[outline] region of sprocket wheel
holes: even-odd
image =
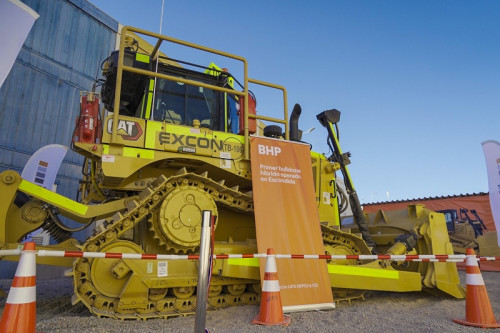
[[[114,298],[119,298],[128,280],[125,276],[127,275],[129,271],[127,266],[122,264],[122,259],[100,258],[92,260],[91,269],[92,285],[103,295]],[[101,252],[144,254],[140,246],[134,243],[127,241],[120,240],[112,243],[103,248]]]
[[[154,237],[159,239],[160,245],[164,245],[167,251],[177,253],[192,253],[196,251],[199,245],[201,233],[202,211],[207,210],[211,211],[214,216],[218,214],[216,204],[210,194],[205,191],[203,184],[190,184],[188,179],[184,179],[181,185],[171,191],[163,201],[159,209],[154,213],[149,221],[152,225],[150,229],[155,233]]]

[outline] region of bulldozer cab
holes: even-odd
[[[120,114],[178,125],[200,127],[218,131],[231,132],[231,123],[239,120],[234,118],[234,113],[230,113],[230,107],[236,103],[235,95],[222,92],[209,88],[201,87],[170,79],[158,78],[126,72],[123,72]],[[170,58],[160,57],[158,64],[154,63],[151,67],[157,67],[157,73],[183,79],[190,80],[213,86],[232,89],[229,83],[232,78],[230,74],[219,69],[215,66],[205,67],[205,73],[164,63]],[[111,62],[104,74],[106,78],[102,91],[104,104],[107,110],[113,110],[113,102],[116,80],[116,62]],[[142,58],[151,63],[150,56],[128,50],[125,57]],[[134,67],[139,69],[144,66],[140,61],[129,62]],[[143,92],[140,94],[126,92],[131,90]],[[176,64],[183,62],[175,59]]]
[[[122,145],[123,141],[118,138],[119,134],[118,121],[120,116],[140,118],[145,120],[217,131],[244,136],[240,139],[244,145],[244,159],[249,161],[249,135],[256,132],[256,122],[261,120],[284,126],[283,138],[289,140],[289,131],[287,97],[286,89],[281,86],[249,78],[246,58],[169,37],[130,27],[124,27],[121,34],[126,37],[121,40],[119,50],[114,52],[104,63],[103,68],[102,101],[106,110],[113,112],[112,121],[108,122],[110,136],[109,145]],[[177,44],[206,52],[241,63],[243,75],[239,82],[229,73],[213,64],[206,67],[166,57],[159,51],[162,44],[167,42]],[[255,112],[255,100],[249,89],[249,84],[280,90],[283,95],[283,117],[258,116]],[[136,36],[145,36],[156,39],[156,45],[138,45],[127,37],[132,34]],[[143,145],[132,145],[138,147]]]

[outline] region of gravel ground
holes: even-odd
[[[445,297],[436,297],[426,293],[407,293],[367,292],[365,301],[357,300],[350,303],[346,302],[337,303],[336,309],[328,311],[316,311],[291,314],[291,325],[287,327],[280,326],[268,327],[253,325],[250,321],[258,314],[259,306],[242,306],[207,312],[206,327],[212,332],[366,332],[478,332],[482,329],[452,323],[453,318],[465,319],[465,300],[458,300]],[[37,332],[193,332],[195,316],[165,319],[159,319],[144,321],[122,321],[95,317],[80,303],[75,306],[71,306],[72,284],[69,278],[37,280]],[[482,272],[493,310],[497,318],[500,318],[500,285],[498,272]],[[12,280],[3,278],[0,282],[0,288],[9,291]],[[0,312],[2,312],[7,298],[0,296]],[[459,271],[461,280],[464,285],[465,272]]]

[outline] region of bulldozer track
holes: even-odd
[[[217,204],[242,212],[253,213],[253,201],[251,195],[240,192],[237,187],[230,188],[224,185],[223,181],[217,182],[209,178],[206,173],[200,175],[186,172],[183,168],[176,175],[169,178],[162,176],[158,178],[146,189],[139,194],[139,199],[130,201],[124,212],[118,212],[104,224],[100,231],[96,229],[95,234],[91,237],[81,246],[82,251],[97,252],[103,252],[115,242],[127,241],[124,235],[138,224],[149,222],[152,213],[173,190],[182,186],[188,186],[200,188],[210,195]],[[78,258],[74,261],[72,274],[74,282],[74,288],[73,305],[79,301],[83,302],[90,311],[100,317],[107,317],[125,320],[143,320],[153,318],[164,318],[189,315],[195,312],[196,306],[195,281],[192,281],[190,286],[182,286],[171,288],[174,292],[167,293],[167,288],[150,288],[147,299],[140,299],[135,307],[133,304],[121,308],[121,292],[119,297],[111,297],[100,291],[99,283],[91,272],[93,261],[101,259]],[[260,304],[260,281],[229,278],[214,276],[208,298],[208,309],[214,309],[237,305]],[[332,249],[341,248],[343,252],[350,254],[364,254],[368,250],[359,245],[364,243],[360,237],[327,227],[322,225],[323,242]],[[362,293],[345,297],[349,299],[362,297]],[[150,228],[153,233],[155,228]],[[346,293],[343,291],[338,295]]]
[[[230,188],[224,185],[224,182],[217,182],[207,177],[206,173],[199,175],[192,173],[188,173],[182,168],[176,176],[168,178],[161,176],[157,179],[145,190],[140,193],[139,198],[128,203],[126,211],[116,213],[110,220],[105,222],[104,228],[88,239],[82,247],[83,251],[99,252],[108,245],[120,239],[127,232],[150,215],[171,191],[183,185],[200,187],[213,198],[216,203],[244,212],[253,212],[252,197],[246,194],[239,192],[237,188]],[[120,319],[135,319],[164,318],[194,314],[196,306],[196,295],[189,295],[189,291],[176,297],[162,297],[162,290],[156,298],[150,294],[149,298],[136,307],[129,307],[125,310],[118,310],[119,298],[113,298],[105,295],[96,288],[90,270],[93,259],[79,258],[74,262],[73,269],[75,293],[73,303],[81,301],[88,307],[90,311],[101,317],[110,317]],[[254,286],[258,281],[239,279],[238,283],[231,284],[234,279],[215,278],[211,281],[225,283],[225,289],[230,293],[211,296],[212,290],[209,294],[208,305],[212,308],[220,308],[235,305],[258,304],[260,295]],[[214,295],[221,291],[219,287],[215,287]]]
[[[354,255],[371,254],[370,250],[362,238],[360,234],[354,234],[342,231],[336,228],[321,225],[321,229],[325,251],[326,254],[347,255]],[[361,290],[337,288],[332,288],[333,297],[336,302],[343,301],[350,302],[357,299],[365,300],[364,299],[365,290]],[[363,263],[363,261],[358,259],[350,259],[346,260],[328,260],[326,262],[344,265],[359,265]]]

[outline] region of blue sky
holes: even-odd
[[[304,130],[315,127],[314,131],[304,136],[304,140],[312,143],[315,151],[327,153],[326,132],[316,120],[316,114],[333,107],[341,111],[340,142],[343,150],[352,152],[350,172],[362,203],[483,192],[488,192],[486,169],[481,142],[491,139],[500,141],[500,1],[485,0],[481,1],[442,0],[432,1],[379,0],[353,1],[289,1],[255,0],[248,2],[218,0],[206,1],[185,0],[181,1],[165,0],[162,34],[243,56],[249,61],[249,77],[282,85],[287,88],[289,108],[299,102],[303,111],[298,125]],[[161,0],[90,0],[99,8],[121,23],[156,32],[160,29]],[[167,46],[163,51],[170,56],[205,64],[213,60],[237,75],[241,70],[237,64]],[[282,99],[277,92],[254,89],[257,96],[257,110],[262,114],[278,117]]]

